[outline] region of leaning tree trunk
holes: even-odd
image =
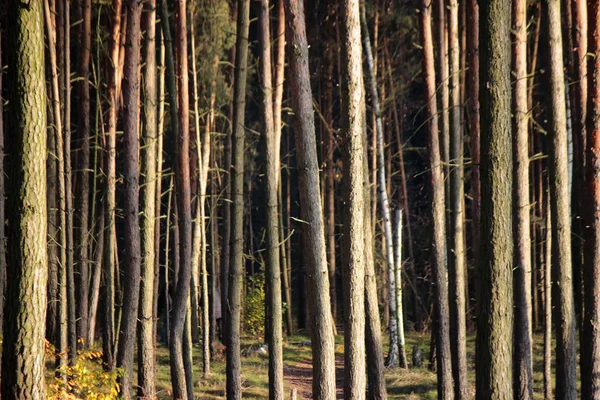
[[[514,329],[515,346],[514,355],[514,397],[525,400],[533,398],[532,351],[531,311],[531,254],[529,176],[528,113],[527,96],[527,43],[526,20],[526,0],[514,0],[512,6],[513,30],[514,34],[512,62],[515,79],[513,94],[513,162],[514,166],[513,183],[513,218],[514,248],[515,254],[514,283],[514,316],[515,320]]]
[[[120,329],[118,341],[117,368],[123,368],[123,375],[120,380],[121,394],[125,399],[133,396],[132,390],[135,343],[138,314],[140,285],[141,260],[139,210],[139,152],[140,148],[138,135],[140,115],[139,104],[139,81],[141,26],[142,4],[135,0],[130,0],[127,4],[128,19],[127,24],[127,43],[125,47],[125,57],[123,95],[124,115],[123,119],[124,129],[123,137],[124,165],[123,175],[124,185],[124,241],[125,245],[122,282],[123,292],[123,302]]]
[[[344,384],[344,399],[365,399],[366,386],[365,343],[365,309],[364,294],[365,287],[364,216],[365,206],[363,160],[364,155],[363,128],[363,109],[365,105],[365,98],[362,68],[362,58],[360,10],[359,0],[346,0],[341,3],[340,15],[341,23],[340,36],[342,57],[341,61],[342,91],[341,137],[344,144],[342,151],[343,157],[344,207],[344,272]]]
[[[45,341],[46,283],[47,275],[46,140],[46,91],[42,0],[33,0],[25,6],[20,1],[10,1],[8,9],[8,50],[9,70],[7,91],[10,108],[8,123],[7,151],[9,155],[8,170],[8,216],[7,290],[2,363],[2,375],[1,394],[5,399],[45,399]]]
[[[600,321],[600,58],[591,56],[589,71],[589,95],[586,153],[586,195],[585,244],[584,293],[584,313],[581,346],[581,381],[582,398],[589,399],[600,399],[600,382],[598,378],[600,374],[600,332],[598,328]],[[596,55],[600,48],[600,1],[593,1],[590,8],[589,21],[589,51]]]
[[[308,45],[306,37],[306,29],[303,0],[285,0],[287,30],[286,35],[290,46],[289,73],[295,122],[294,131],[298,177],[298,186],[304,188],[300,193],[301,220],[308,222],[303,226],[303,238],[304,260],[307,272],[310,315],[313,364],[313,399],[318,400],[332,399],[336,396],[333,324],[331,313],[323,218],[320,191],[318,162],[317,157],[314,119],[310,81]]]
[[[397,366],[399,358],[398,339],[397,312],[397,307],[395,295],[396,285],[402,282],[395,282],[394,265],[393,238],[391,217],[386,176],[383,125],[376,80],[374,70],[373,57],[366,18],[366,11],[364,5],[361,8],[361,21],[363,44],[367,61],[369,81],[369,87],[373,109],[376,118],[377,152],[377,156],[378,188],[384,227],[386,263],[388,283],[388,289],[390,320],[390,350],[388,354],[387,366]],[[405,355],[399,357],[405,360]]]
[[[551,211],[553,224],[552,236],[554,245],[552,251],[553,278],[555,294],[555,323],[557,348],[556,353],[556,398],[568,400],[577,398],[576,372],[575,317],[573,301],[572,274],[571,235],[568,185],[567,124],[564,75],[560,7],[560,0],[547,0],[543,2],[548,21],[549,53],[548,63],[550,87],[549,119],[550,143],[549,167]]]
[[[279,234],[278,219],[279,149],[274,128],[273,111],[273,94],[271,68],[271,48],[269,4],[268,0],[261,0],[259,13],[261,54],[259,67],[262,85],[262,105],[261,109],[265,135],[264,144],[265,148],[266,206],[266,263],[267,322],[268,326],[266,327],[269,356],[269,400],[284,400],[283,365],[281,280]]]
[[[468,399],[466,335],[466,264],[464,218],[464,171],[463,164],[464,156],[463,131],[461,126],[460,65],[459,32],[458,25],[458,0],[449,0],[449,40],[451,121],[449,158],[450,184],[449,202],[451,211],[449,225],[450,231],[448,236],[450,241],[449,286],[450,310],[450,328],[453,372],[455,384],[455,394],[457,399]]]
[[[145,64],[143,86],[144,92],[142,145],[141,160],[141,174],[143,181],[141,188],[142,208],[141,259],[141,279],[139,321],[138,360],[138,395],[143,398],[155,398],[155,383],[156,357],[155,353],[153,313],[154,307],[155,251],[155,233],[157,217],[160,213],[160,206],[157,211],[156,193],[157,179],[157,153],[158,131],[156,41],[156,1],[152,0],[144,4],[143,22],[146,33],[144,44],[144,56]]]
[[[512,188],[511,126],[510,103],[511,96],[510,77],[510,26],[510,2],[505,0],[491,0],[480,4],[481,27],[480,34],[480,56],[481,146],[481,254],[477,263],[479,267],[479,285],[477,328],[476,389],[477,399],[512,399],[512,276],[513,259],[511,194]]]
[[[421,30],[423,49],[423,69],[425,73],[426,95],[427,103],[426,107],[428,122],[427,142],[429,162],[431,173],[430,181],[431,191],[431,204],[433,227],[433,255],[432,264],[433,282],[435,293],[434,301],[435,319],[435,341],[437,360],[438,392],[439,398],[445,400],[452,400],[454,396],[450,349],[449,326],[449,305],[447,283],[447,263],[446,242],[444,176],[440,151],[435,75],[432,32],[431,27],[431,0],[421,0]]]
[[[228,288],[227,299],[226,337],[227,383],[227,400],[237,400],[242,398],[241,375],[240,340],[241,306],[241,297],[244,274],[243,261],[244,180],[245,114],[246,102],[246,88],[248,45],[249,17],[250,0],[238,0],[237,38],[236,45],[236,65],[234,87],[234,107],[232,141],[231,190],[232,199],[231,214],[230,227],[231,231]]]

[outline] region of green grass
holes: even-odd
[[[430,334],[409,333],[406,338],[406,349],[409,366],[411,363],[413,346],[418,345],[421,349],[425,368],[404,370],[398,369],[389,369],[385,372],[389,399],[437,399],[436,374],[427,369],[430,339]],[[311,347],[299,345],[309,339],[305,336],[299,335],[284,339],[284,357],[286,393],[289,394],[293,386],[298,389],[298,399],[309,398],[310,389]],[[211,363],[211,375],[207,378],[202,378],[201,348],[194,347],[194,373],[196,398],[205,400],[223,399],[226,381],[225,368],[225,357],[223,353],[217,354]],[[267,356],[247,355],[242,357],[242,369],[243,397],[249,399],[268,399],[268,360]],[[168,351],[167,347],[158,347],[157,352],[158,369],[157,384],[159,398],[164,399],[170,398],[170,375]],[[541,336],[535,335],[533,353],[535,399],[543,399],[543,341]],[[475,337],[471,334],[467,339],[467,351],[470,387],[473,394],[475,386]],[[336,336],[336,352],[338,388],[341,388],[343,376],[343,336]],[[242,344],[242,352],[250,346],[258,344],[259,340],[245,337]]]

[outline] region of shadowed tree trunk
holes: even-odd
[[[152,0],[144,4],[143,24],[146,32],[143,53],[145,64],[143,86],[144,93],[143,114],[143,127],[141,149],[141,176],[143,180],[141,187],[142,211],[141,238],[141,276],[139,322],[138,353],[138,396],[151,399],[155,397],[155,372],[156,368],[155,359],[154,324],[153,318],[154,300],[155,260],[155,233],[157,216],[160,212],[160,207],[156,200],[157,172],[157,145],[158,139],[156,37],[156,1]]]
[[[481,53],[480,74],[481,128],[481,253],[478,262],[479,278],[478,315],[477,320],[476,399],[509,399],[513,397],[512,382],[512,331],[513,327],[512,306],[512,271],[513,261],[511,192],[512,188],[512,166],[510,101],[511,97],[510,76],[510,19],[510,2],[505,0],[492,0],[480,3],[480,18],[481,24],[480,37]]]
[[[527,98],[527,61],[526,0],[514,0],[512,4],[512,18],[514,38],[513,42],[512,55],[513,74],[515,79],[512,103],[514,117],[513,122],[513,162],[514,166],[513,183],[513,217],[514,249],[515,264],[513,277],[514,281],[514,336],[515,340],[514,363],[514,397],[525,400],[533,398],[532,353],[531,311],[531,250],[530,217],[529,174],[528,117]]]
[[[364,297],[365,291],[364,212],[364,163],[363,122],[365,102],[362,62],[361,29],[359,5],[359,0],[346,0],[341,3],[340,14],[341,23],[340,36],[342,56],[341,62],[342,90],[341,138],[344,142],[343,150],[344,212],[344,273],[344,395],[345,399],[365,399],[366,384],[365,345],[365,306]]]
[[[430,179],[433,241],[432,260],[432,270],[435,295],[434,299],[435,343],[437,359],[438,399],[449,400],[454,399],[454,395],[450,348],[449,327],[449,305],[447,283],[447,265],[446,246],[444,177],[440,149],[434,61],[433,50],[433,42],[431,26],[431,0],[421,0],[421,37],[423,48],[423,68],[425,75],[428,126],[427,141],[429,163],[431,174]]]
[[[549,117],[550,145],[549,164],[550,200],[553,226],[552,235],[553,239],[552,258],[555,308],[556,350],[556,397],[567,400],[575,399],[577,394],[576,373],[575,318],[573,300],[573,295],[570,212],[569,207],[567,137],[567,121],[565,95],[560,7],[560,0],[548,0],[543,2],[545,14],[548,20],[549,54],[548,60],[550,88]]]
[[[139,132],[140,111],[139,106],[140,86],[140,75],[139,71],[140,61],[141,25],[142,4],[135,0],[129,0],[127,4],[127,42],[125,48],[125,55],[123,95],[124,114],[123,118],[124,130],[123,134],[124,166],[123,174],[124,188],[124,240],[125,246],[124,253],[122,282],[123,292],[123,302],[117,354],[117,367],[124,369],[124,374],[120,380],[121,394],[125,399],[133,396],[132,390],[135,344],[139,302],[141,263],[139,208]]]
[[[242,398],[241,375],[240,342],[241,304],[241,298],[244,274],[243,257],[244,177],[245,121],[247,64],[248,50],[249,15],[250,0],[238,0],[238,4],[235,76],[234,85],[234,101],[231,155],[233,163],[230,170],[232,204],[231,213],[230,228],[230,236],[229,284],[227,296],[228,300],[226,307],[227,313],[225,333],[226,337],[227,383],[227,400],[237,400]]]
[[[8,10],[8,56],[9,68],[7,98],[10,105],[7,122],[10,134],[7,138],[7,152],[10,156],[8,167],[8,214],[7,292],[2,362],[2,397],[8,399],[40,399],[45,397],[44,369],[45,363],[45,327],[47,268],[46,149],[46,89],[44,57],[43,6],[42,0],[35,0],[25,4],[10,0]]]
[[[600,399],[600,332],[598,328],[600,321],[600,57],[590,57],[589,74],[589,96],[586,155],[586,202],[585,239],[584,296],[584,313],[581,346],[581,393],[583,399]],[[589,26],[589,49],[592,54],[596,54],[600,49],[600,1],[594,1],[590,3]]]
[[[266,186],[265,190],[266,206],[266,266],[267,324],[266,328],[269,357],[269,400],[284,400],[283,366],[281,280],[278,216],[279,149],[274,128],[273,94],[271,68],[271,46],[269,4],[268,0],[261,0],[259,14],[261,55],[259,64],[262,90],[261,97],[261,106],[262,120],[265,131],[264,145],[265,151],[265,168]]]
[[[300,193],[301,219],[307,223],[302,226],[303,256],[307,273],[312,348],[313,364],[313,399],[318,400],[333,399],[336,393],[333,324],[331,313],[322,208],[321,203],[313,108],[309,69],[308,48],[303,0],[285,0],[286,20],[287,27],[286,32],[288,42],[290,47],[289,62],[290,89],[295,122],[294,131],[298,177],[298,186],[304,188]]]

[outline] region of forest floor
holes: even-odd
[[[386,376],[389,399],[437,399],[436,374],[427,369],[430,343],[430,334],[412,333],[406,334],[409,369],[387,369]],[[284,371],[286,398],[290,398],[291,389],[295,388],[299,399],[311,399],[312,381],[312,363],[311,350],[307,336],[297,335],[284,339]],[[268,399],[268,356],[257,351],[261,344],[257,339],[245,338],[242,345],[242,367],[243,397],[247,399]],[[224,348],[220,347],[211,363],[211,372],[208,378],[202,378],[202,360],[200,348],[194,348],[194,376],[196,380],[195,390],[197,399],[206,400],[225,399],[224,394],[226,381]],[[158,365],[158,387],[160,400],[170,398],[170,375],[168,349],[162,346],[157,349]],[[535,398],[543,399],[543,337],[537,334],[534,338],[534,380]],[[343,336],[336,336],[336,367],[338,399],[342,399],[343,375]],[[474,365],[475,361],[475,337],[471,334],[467,339],[467,345],[469,368],[469,377],[472,394],[474,393],[475,383]],[[423,360],[423,368],[412,368],[412,350],[415,345],[421,348]]]

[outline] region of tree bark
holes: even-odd
[[[341,3],[340,15],[341,19],[341,30],[342,72],[342,92],[341,137],[344,142],[343,151],[344,215],[344,290],[344,399],[365,399],[366,386],[365,343],[365,307],[364,296],[365,292],[364,215],[364,188],[363,109],[365,105],[365,98],[362,65],[361,29],[359,0],[346,0]]]
[[[509,399],[513,397],[512,382],[512,272],[513,260],[511,196],[512,186],[511,122],[510,107],[511,92],[510,81],[510,43],[507,39],[510,34],[510,2],[505,0],[492,0],[480,3],[481,28],[480,32],[481,58],[480,68],[481,132],[481,250],[479,262],[479,286],[477,327],[476,392],[477,399]]]
[[[8,57],[9,69],[7,94],[10,107],[7,123],[11,134],[7,138],[7,152],[10,156],[8,167],[8,218],[7,289],[2,364],[1,395],[7,399],[28,399],[45,397],[44,375],[45,371],[45,327],[47,268],[46,150],[46,89],[42,0],[34,0],[25,5],[17,1],[10,1],[8,9]]]
[[[245,121],[248,42],[250,0],[238,0],[238,6],[235,76],[234,85],[234,105],[232,143],[231,187],[232,203],[230,226],[230,245],[229,279],[226,327],[225,332],[227,336],[226,342],[227,378],[227,400],[237,400],[242,398],[241,375],[240,342],[241,304],[241,297],[244,274],[243,259],[244,179]]]
[[[151,0],[144,4],[143,24],[146,32],[144,43],[143,55],[145,64],[143,86],[144,93],[143,114],[143,130],[141,138],[141,176],[143,180],[141,187],[142,208],[141,241],[141,276],[139,322],[138,353],[138,395],[143,398],[152,399],[156,396],[155,380],[156,364],[153,312],[154,308],[155,264],[156,253],[155,246],[155,234],[157,217],[160,213],[160,207],[156,200],[158,130],[156,40],[156,0]]]
[[[435,295],[434,299],[435,321],[435,342],[437,359],[438,395],[439,400],[454,400],[454,387],[452,373],[449,331],[449,306],[447,282],[447,263],[446,242],[444,176],[440,151],[434,60],[433,51],[433,42],[431,26],[431,8],[432,4],[430,0],[421,0],[421,36],[423,47],[423,69],[425,73],[426,95],[427,103],[426,107],[428,123],[427,142],[429,163],[431,174],[430,179],[432,220],[433,239],[432,272]]]
[[[556,397],[567,400],[577,398],[576,375],[575,318],[573,302],[573,293],[570,213],[569,206],[567,144],[567,120],[566,111],[560,7],[560,0],[548,0],[543,2],[545,14],[548,21],[549,53],[548,65],[551,97],[549,107],[550,148],[549,161],[550,187],[550,197],[553,226],[552,235],[553,239],[552,260],[555,297],[555,325],[557,338],[556,363]]]
[[[528,122],[527,87],[527,62],[526,1],[522,0],[514,0],[512,6],[512,22],[514,37],[512,48],[512,58],[513,72],[515,79],[512,102],[513,124],[513,163],[514,167],[513,176],[513,219],[514,249],[515,266],[513,275],[514,283],[514,336],[515,340],[514,363],[514,394],[517,399],[533,399],[532,352],[531,311],[531,251],[530,218]]]
[[[581,346],[581,392],[582,398],[591,399],[600,399],[600,382],[598,378],[600,371],[600,332],[597,327],[600,322],[600,188],[600,122],[600,59],[596,57],[590,57],[589,74],[589,100],[587,120],[586,164],[586,202],[585,239],[584,298],[584,313]],[[596,54],[600,49],[600,2],[594,1],[590,3],[589,36],[589,49],[592,54]]]
[[[309,69],[308,48],[303,0],[285,0],[287,30],[286,34],[290,48],[289,57],[289,67],[290,87],[295,124],[294,130],[298,176],[298,186],[304,188],[300,193],[301,219],[307,223],[303,225],[303,255],[308,281],[308,287],[313,364],[313,399],[318,400],[331,399],[335,397],[335,367],[333,325],[331,315],[322,208],[321,204],[318,166]]]

